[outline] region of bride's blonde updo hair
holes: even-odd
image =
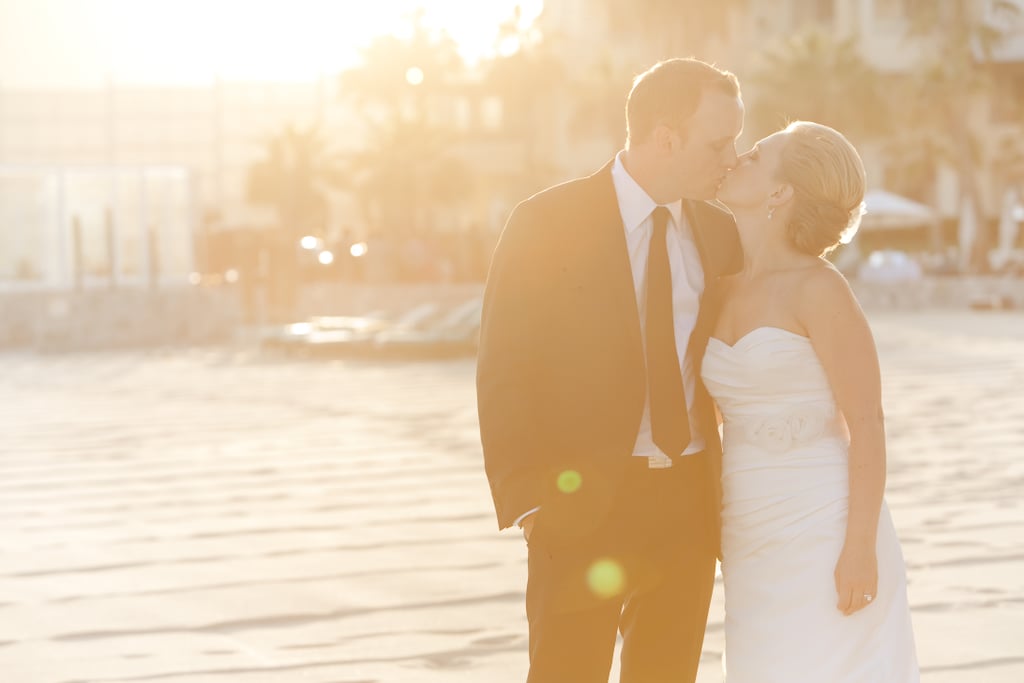
[[[782,180],[791,185],[794,191],[793,204],[787,227],[787,233],[791,241],[800,251],[816,256],[825,255],[843,241],[848,241],[859,225],[863,210],[866,176],[861,158],[851,143],[839,132],[827,126],[810,122],[798,121],[790,124],[785,130],[787,137],[781,152],[779,174]]]

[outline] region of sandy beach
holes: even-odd
[[[171,683],[479,683],[523,681],[526,672],[525,547],[517,532],[497,532],[479,450],[472,360],[419,363],[283,360],[241,346],[167,351],[0,355],[0,680],[4,683],[102,683],[156,681]],[[992,312],[879,313],[871,314],[883,365],[889,448],[888,502],[903,542],[920,663],[927,683],[1018,683],[1024,672],[1024,315]],[[721,682],[723,604],[718,584],[710,615],[699,682]]]

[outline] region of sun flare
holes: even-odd
[[[175,0],[36,0],[31,3],[0,3],[0,64],[15,65],[0,69],[0,83],[40,83],[68,85],[112,79],[123,83],[173,83],[208,82],[214,79],[285,81],[311,80],[336,73],[359,62],[360,52],[377,36],[407,32],[417,11],[426,28],[445,31],[455,41],[463,58],[472,63],[499,50],[498,27],[520,7],[521,25],[535,19],[542,9],[542,0],[504,0],[489,2],[470,0],[379,0],[370,3],[333,0]]]

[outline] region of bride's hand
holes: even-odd
[[[857,547],[846,545],[843,549],[835,568],[834,575],[838,599],[837,608],[848,616],[869,605],[876,596],[878,581],[876,553],[873,546]]]

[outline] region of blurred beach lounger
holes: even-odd
[[[474,354],[476,350],[482,304],[482,297],[476,297],[453,308],[444,308],[436,303],[420,304],[392,320],[382,315],[351,317],[315,317],[306,322],[292,324],[272,331],[263,338],[262,347],[305,357],[424,358],[456,357]]]
[[[304,353],[311,348],[335,344],[354,344],[362,342],[369,343],[374,334],[390,326],[414,323],[436,314],[439,308],[436,304],[428,303],[413,308],[394,319],[382,311],[376,311],[363,316],[312,316],[310,320],[272,328],[263,335],[260,345],[267,350],[277,350],[289,353]]]
[[[440,318],[423,325],[401,327],[397,326],[382,330],[373,336],[374,355],[378,357],[395,358],[443,358],[475,355],[477,350],[483,297],[476,297],[452,309]]]

